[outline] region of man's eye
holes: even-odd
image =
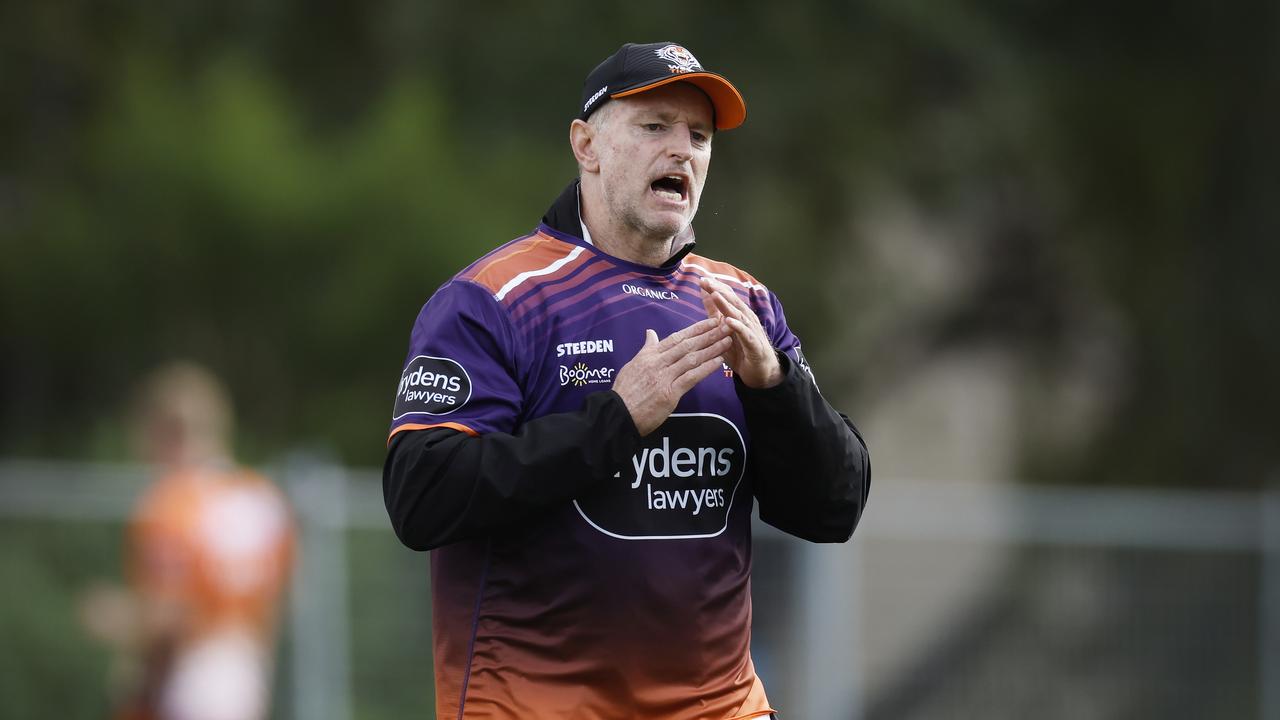
[[[705,144],[708,140],[707,136],[703,134],[698,132],[691,133],[691,136],[693,141],[698,144]]]
[[[663,126],[658,123],[649,123],[644,125],[645,129],[654,132],[661,130]]]

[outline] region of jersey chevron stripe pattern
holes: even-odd
[[[702,265],[686,259],[681,265],[699,270],[705,275],[721,280],[736,283],[745,287],[750,290],[762,292],[766,290],[765,286],[757,282],[752,278],[737,274],[732,275],[713,271]],[[722,263],[713,263],[725,267],[729,267]]]
[[[553,273],[574,260],[584,252],[584,248],[576,247],[567,255],[540,269],[525,271],[510,280],[495,293],[495,299],[502,301],[508,293],[529,279]]]

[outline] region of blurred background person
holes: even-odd
[[[268,715],[279,600],[291,574],[294,538],[285,496],[263,476],[235,465],[227,443],[233,419],[227,393],[211,373],[192,363],[174,363],[158,370],[143,384],[137,405],[134,437],[138,454],[154,468],[155,480],[141,498],[127,529],[127,565],[129,589],[101,587],[89,592],[81,609],[90,631],[116,646],[124,661],[114,680],[122,697],[115,716],[123,720],[257,720]]]

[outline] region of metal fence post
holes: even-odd
[[[284,483],[293,501],[299,524],[298,560],[291,598],[292,714],[298,720],[349,720],[352,716],[349,667],[349,633],[346,531],[347,519],[347,479],[342,467],[300,454],[291,456],[285,464]]]
[[[1280,482],[1274,482],[1261,493],[1260,550],[1261,581],[1260,586],[1259,678],[1260,716],[1264,720],[1280,720],[1280,619],[1277,615],[1280,610]]]
[[[790,712],[787,716],[860,720],[863,714],[859,658],[860,586],[860,543],[855,539],[846,545],[800,543],[801,574],[798,624],[803,635],[796,657],[803,658],[804,669],[797,685],[803,690],[799,699],[805,706],[801,712]]]

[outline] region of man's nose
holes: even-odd
[[[672,126],[672,130],[668,135],[668,150],[671,155],[683,162],[689,161],[693,154],[693,148],[691,132],[688,126],[682,123],[677,123]]]

